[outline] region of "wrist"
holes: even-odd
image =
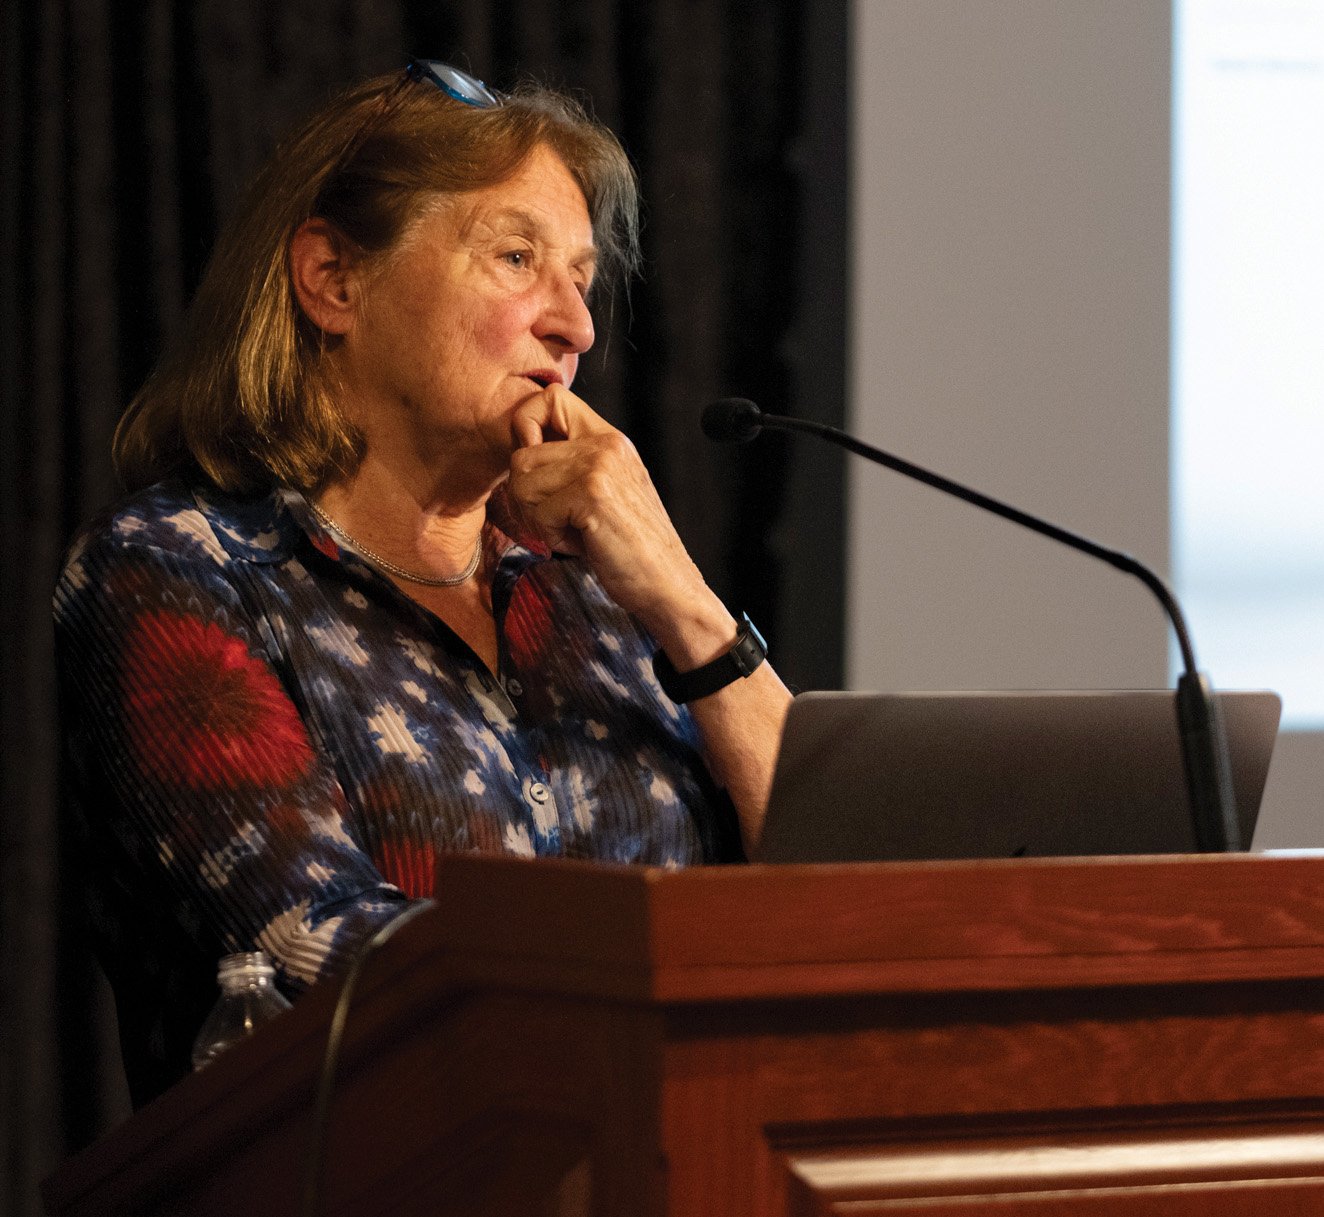
[[[679,671],[663,648],[656,651],[653,657],[654,673],[667,696],[678,705],[710,696],[738,680],[749,677],[764,661],[767,651],[766,643],[746,614],[742,613],[738,622],[734,641],[712,660]]]
[[[684,594],[652,601],[645,611],[636,611],[635,615],[679,671],[689,670],[715,659],[729,649],[737,637],[738,624],[723,602],[704,583]]]

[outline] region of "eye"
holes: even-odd
[[[529,251],[521,250],[511,250],[502,254],[502,260],[507,264],[518,269],[522,269],[528,266],[530,259]]]

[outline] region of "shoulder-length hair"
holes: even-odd
[[[334,380],[322,356],[325,336],[304,315],[294,294],[288,253],[291,236],[303,221],[318,216],[333,224],[367,263],[389,256],[415,218],[438,196],[462,194],[507,180],[539,145],[556,151],[584,194],[599,254],[600,278],[628,278],[639,262],[636,177],[618,140],[571,98],[540,86],[523,86],[498,107],[475,109],[426,84],[411,84],[381,113],[382,98],[400,82],[399,74],[371,79],[340,94],[280,144],[259,173],[222,232],[179,335],[122,417],[114,439],[114,466],[127,489],[134,490],[181,471],[198,470],[222,489],[251,492],[280,484],[311,492],[333,477],[351,475],[363,457],[363,438],[337,405]]]

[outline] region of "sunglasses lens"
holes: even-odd
[[[502,104],[501,96],[476,78],[448,64],[438,61],[416,60],[411,66],[449,95],[467,104],[479,107],[498,106]]]

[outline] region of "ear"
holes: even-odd
[[[347,334],[355,324],[358,284],[348,242],[335,226],[321,217],[303,221],[290,240],[289,255],[293,285],[300,307],[311,322],[326,334]]]

